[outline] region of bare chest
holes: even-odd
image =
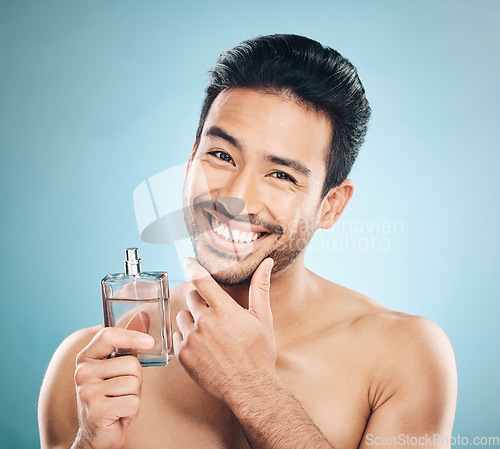
[[[165,368],[145,368],[140,414],[128,427],[126,448],[154,449],[159,448],[192,449],[203,448],[246,449],[250,447],[241,426],[229,408],[206,393],[187,375],[177,360],[173,359]],[[311,350],[307,355],[294,353],[282,353],[278,358],[278,373],[290,391],[298,400],[306,412],[329,441],[337,448],[357,448],[370,412],[366,402],[366,387],[360,377],[355,374],[356,357],[351,354],[347,357],[341,355],[346,352],[317,355]]]

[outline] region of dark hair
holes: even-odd
[[[331,188],[341,183],[348,175],[364,140],[371,111],[355,67],[345,58],[334,50],[306,37],[288,34],[276,34],[247,40],[220,55],[214,69],[210,71],[210,82],[206,90],[195,140],[199,143],[208,112],[215,98],[224,90],[234,88],[248,88],[288,96],[296,101],[324,114],[330,118],[333,128],[331,148],[327,158],[327,173],[322,194],[322,199]]]

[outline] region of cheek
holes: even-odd
[[[191,191],[196,193],[197,195],[201,195],[205,193],[218,191],[230,182],[229,175],[223,170],[219,170],[213,167],[211,167],[195,161],[191,169],[186,183],[189,184]]]
[[[206,175],[200,164],[194,161],[189,171],[188,175],[186,179],[184,190],[185,194],[185,198],[192,200],[195,198],[205,194],[209,192],[208,186],[209,184],[209,180]]]
[[[276,219],[283,231],[283,238],[287,240],[299,234],[306,232],[310,229],[313,217],[311,216],[311,212],[297,204],[289,204],[288,207],[284,207],[281,203],[280,211],[282,215],[275,215]]]

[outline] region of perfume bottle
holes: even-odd
[[[125,253],[125,273],[119,274],[109,274],[101,280],[104,321],[106,327],[114,326],[147,333],[155,339],[155,344],[152,349],[140,352],[125,348],[116,348],[110,356],[136,355],[142,366],[159,366],[166,365],[173,355],[169,299],[168,276],[166,272],[143,272],[141,260],[139,257],[138,248],[126,248]]]

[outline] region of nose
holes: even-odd
[[[239,215],[245,212],[248,214],[257,214],[261,211],[262,203],[262,199],[258,188],[255,181],[255,174],[248,170],[242,170],[227,180],[227,185],[219,191],[218,202],[230,215],[235,216]]]
[[[228,214],[233,216],[237,216],[241,214],[245,207],[245,202],[241,198],[233,197],[218,197],[217,200],[224,208],[228,213]]]

